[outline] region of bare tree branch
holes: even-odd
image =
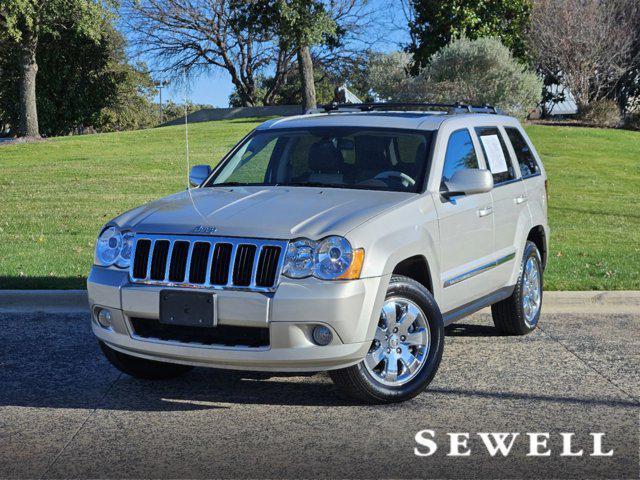
[[[638,52],[633,48],[638,36],[636,24],[639,18],[639,8],[636,0],[535,0],[532,17],[529,44],[539,69],[545,74],[552,75],[560,73],[563,81],[570,90],[580,110],[588,106],[591,101],[606,97],[614,90],[618,82],[638,57]]]
[[[229,75],[242,103],[247,106],[258,103],[256,88],[256,75],[275,63],[275,75],[280,76],[289,68],[290,58],[280,52],[280,43],[267,33],[248,27],[240,27],[233,0],[124,0],[122,14],[124,25],[130,34],[134,51],[141,57],[152,61],[160,72],[177,78],[185,71],[198,73],[212,68],[225,70]]]

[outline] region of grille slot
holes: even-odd
[[[133,277],[135,278],[142,279],[146,278],[146,274],[149,255],[151,244],[151,240],[146,239],[142,239],[137,242],[136,255],[133,264]]]
[[[173,247],[169,271],[169,280],[175,282],[184,282],[189,248],[190,243],[187,241],[176,241]]]
[[[192,254],[189,272],[189,283],[199,284],[203,284],[206,279],[208,257],[211,245],[207,242],[195,242],[193,249]]]
[[[282,251],[287,246],[287,241],[220,237],[149,235],[138,234],[134,244],[134,258],[130,271],[131,282],[161,285],[190,285],[204,288],[245,289],[265,292],[275,290],[283,261]]]
[[[167,240],[157,240],[154,246],[151,263],[150,276],[150,280],[163,280],[165,276],[166,267],[170,242]]]
[[[243,245],[245,244],[239,246],[236,253],[233,275],[233,284],[236,286],[249,286],[251,281],[254,260],[256,249],[256,245]]]
[[[259,259],[256,280],[256,285],[262,287],[267,287],[273,285],[275,281],[281,249],[279,247],[269,246],[265,246],[262,250]]]
[[[228,281],[229,272],[231,261],[232,245],[227,243],[218,243],[214,250],[213,260],[211,270],[211,284],[216,285],[226,285]]]

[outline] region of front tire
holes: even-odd
[[[415,397],[427,387],[437,372],[442,357],[444,346],[444,329],[441,313],[431,293],[421,284],[407,277],[401,276],[392,276],[372,345],[364,360],[354,366],[328,372],[337,387],[347,395],[364,403],[379,404],[401,402]]]
[[[191,370],[193,367],[187,365],[183,365],[160,362],[150,360],[125,354],[113,349],[100,340],[100,348],[109,362],[115,367],[122,372],[138,379],[153,380],[161,380],[175,378]]]
[[[542,303],[543,287],[543,273],[540,253],[534,242],[527,241],[521,263],[518,280],[511,296],[504,300],[492,305],[492,315],[496,328],[502,333],[508,335],[523,335],[532,332],[536,327],[539,321]]]

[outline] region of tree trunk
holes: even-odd
[[[315,90],[313,66],[309,46],[304,46],[299,48],[297,53],[301,84],[302,104],[303,111],[314,108],[316,108],[316,94]]]
[[[21,47],[20,58],[20,67],[21,71],[19,88],[20,94],[20,120],[18,132],[19,136],[39,137],[38,119],[36,101],[36,79],[38,67],[36,61],[37,36],[29,35],[25,37]]]

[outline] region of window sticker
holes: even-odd
[[[480,138],[484,148],[489,166],[491,172],[495,174],[509,171],[508,170],[506,160],[500,141],[497,135],[482,135]]]

